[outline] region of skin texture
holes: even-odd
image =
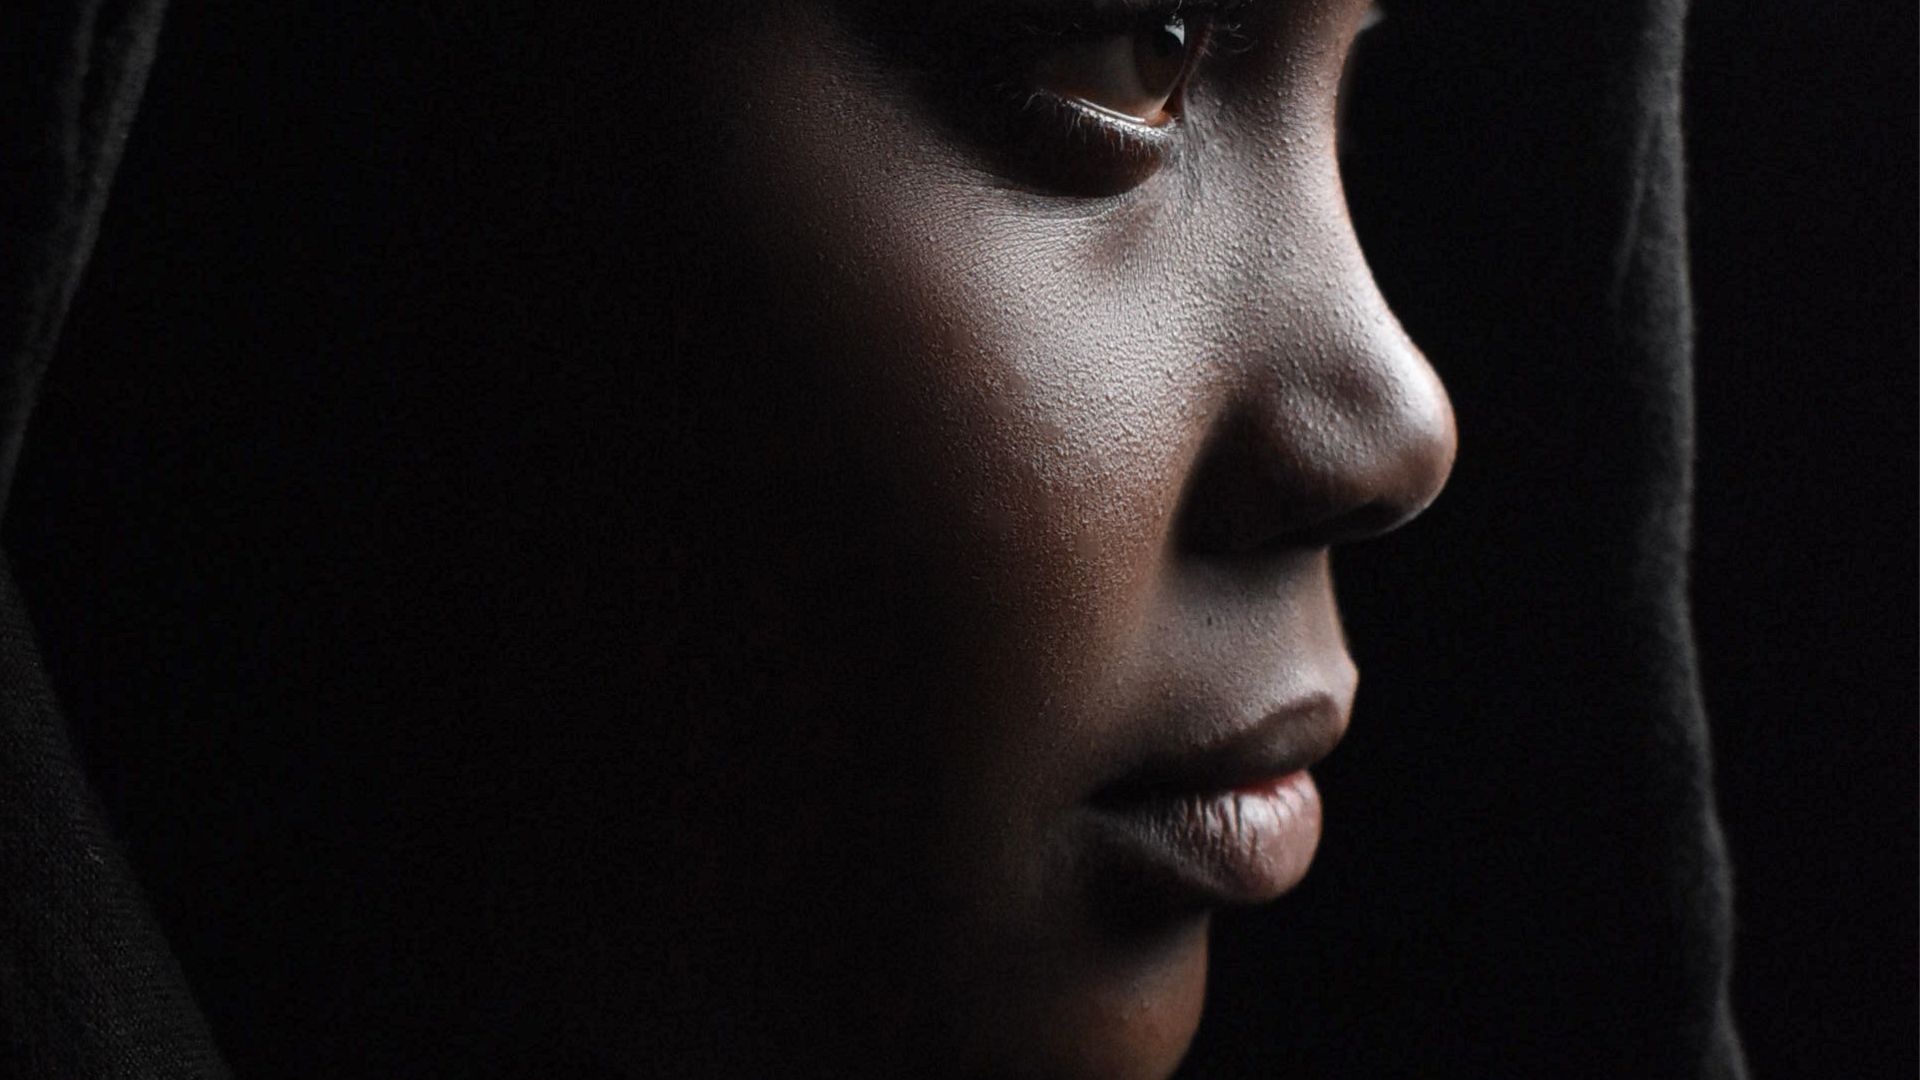
[[[696,53],[690,92],[717,137],[681,199],[702,228],[679,269],[672,394],[688,418],[662,446],[674,466],[662,578],[701,598],[710,618],[676,628],[677,650],[714,679],[685,679],[694,722],[679,759],[717,764],[677,779],[681,853],[702,866],[659,910],[683,983],[642,980],[613,1001],[682,999],[683,1020],[739,1066],[1051,1077],[1163,1078],[1176,1067],[1199,1020],[1207,965],[1204,909],[1117,926],[1101,912],[1108,883],[1086,864],[1085,803],[1154,747],[1204,743],[1293,700],[1314,699],[1344,720],[1356,684],[1333,599],[1328,549],[1398,527],[1438,495],[1455,453],[1445,392],[1378,295],[1349,226],[1334,157],[1334,87],[1366,4],[1329,0],[1262,5],[1244,29],[1250,47],[1215,59],[1189,89],[1179,153],[1142,182],[1116,194],[1061,195],[973,140],[907,61],[837,5],[772,5]],[[595,1030],[611,1045],[632,1029],[613,1005]]]
[[[198,659],[224,695],[179,711],[164,744],[238,792],[184,802],[152,876],[226,1052],[246,1075],[1003,1076],[1128,1080],[1172,1073],[1202,1013],[1208,908],[1158,903],[1091,841],[1092,802],[1160,754],[1205,746],[1303,701],[1337,732],[1356,687],[1334,600],[1329,549],[1394,529],[1436,497],[1454,457],[1446,396],[1376,291],[1346,217],[1334,150],[1335,90],[1364,2],[1265,0],[1188,85],[1158,170],[1091,167],[1073,139],[994,136],[1005,100],[900,44],[900,19],[967,26],[972,6],[751,2],[634,15],[631,5],[502,5],[490,20],[450,12],[405,42],[348,34],[380,90],[361,112],[321,107],[343,160],[312,177],[305,135],[278,173],[287,207],[358,207],[382,227],[302,310],[325,356],[287,398],[284,475],[258,481],[310,521],[261,542],[284,603],[240,608],[248,640]],[[347,477],[310,501],[299,469]],[[231,507],[214,498],[206,529],[238,530]]]

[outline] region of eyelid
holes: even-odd
[[[1164,152],[1171,149],[1177,137],[1177,128],[1181,120],[1177,114],[1163,124],[1150,124],[1139,118],[1105,108],[1083,99],[1065,97],[1048,91],[1040,91],[1065,110],[1069,110],[1074,117],[1087,123],[1103,125],[1111,129],[1116,137],[1136,141],[1141,149],[1157,152]]]
[[[1036,88],[1056,94],[1091,112],[1096,120],[1156,128],[1165,127],[1177,117],[1181,102],[1181,91],[1198,62],[1207,30],[1207,21],[1157,15],[1135,21],[1131,26],[1050,48],[1029,71]]]
[[[1227,24],[1222,13],[1243,8],[1249,0],[1178,0],[1103,11],[1097,25],[1075,17],[1039,39],[1030,39],[1019,47],[1027,58],[1040,57],[1052,46],[1108,36],[1132,36],[1176,20],[1183,24],[1188,48],[1182,69],[1152,117],[1141,117],[1072,96],[1035,79],[1033,58],[1015,68],[1029,74],[1003,84],[1030,137],[1023,160],[1043,166],[1036,175],[1073,178],[1052,185],[1060,194],[1112,196],[1137,188],[1176,159],[1189,141],[1188,93],[1214,52],[1217,38],[1237,32],[1237,24]]]
[[[1223,24],[1226,12],[1241,10],[1254,0],[1038,0],[984,0],[979,5],[936,3],[927,8],[884,0],[879,7],[865,7],[871,39],[908,62],[924,97],[983,156],[982,163],[1020,190],[1079,197],[1116,195],[1132,189],[1172,162],[1189,138],[1180,107],[1197,70],[1204,69],[1216,36],[1234,32]],[[1154,18],[1183,20],[1194,48],[1162,122],[1152,124],[1085,102],[1075,102],[1035,80],[1034,69],[1050,49],[1097,36],[1135,31]]]
[[[1059,191],[1080,194],[1114,194],[1134,188],[1171,159],[1180,144],[1179,119],[1156,126],[1045,90],[1028,90],[1018,106],[1040,141],[1028,144],[1028,160],[1039,167],[1035,175],[1050,175],[1060,182]]]

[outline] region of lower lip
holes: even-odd
[[[1157,795],[1095,809],[1095,818],[1104,868],[1125,880],[1124,895],[1146,895],[1185,906],[1266,903],[1296,887],[1308,871],[1319,841],[1322,817],[1319,793],[1310,775],[1304,769],[1273,779],[1220,791]]]

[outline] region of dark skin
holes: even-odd
[[[813,1054],[891,1061],[911,1072],[1105,1078],[1166,1077],[1181,1059],[1201,1012],[1208,952],[1205,904],[1111,912],[1108,897],[1125,890],[1085,859],[1084,805],[1153,745],[1203,741],[1284,701],[1318,700],[1344,725],[1356,683],[1333,600],[1329,549],[1398,527],[1436,497],[1455,455],[1452,413],[1437,379],[1386,308],[1352,235],[1336,168],[1333,93],[1367,2],[1261,4],[1183,85],[1172,149],[1157,162],[1045,161],[1073,153],[1045,141],[1012,149],[976,133],[902,43],[836,4],[792,5],[750,20],[699,55],[701,112],[729,136],[711,183],[729,221],[703,254],[714,312],[684,331],[683,352],[774,374],[737,388],[716,455],[756,476],[695,513],[711,527],[701,557],[752,568],[758,583],[733,614],[747,653],[781,671],[719,711],[752,717],[706,725],[714,747],[773,744],[803,780],[689,780],[696,804],[728,806],[719,846],[754,853],[721,867],[697,907],[735,889],[781,899],[741,923],[765,931],[763,1010],[807,1015]]]
[[[1166,1077],[1178,1066],[1202,1013],[1210,912],[1226,902],[1103,847],[1095,804],[1163,757],[1214,745],[1270,715],[1301,713],[1281,736],[1322,753],[1345,726],[1356,684],[1334,601],[1330,549],[1395,529],[1436,498],[1454,459],[1454,421],[1443,389],[1382,301],[1348,224],[1335,155],[1335,91],[1366,0],[1265,0],[1217,26],[1195,4],[1170,47],[1165,10],[1014,46],[1011,8],[814,1],[661,16],[639,73],[624,45],[506,94],[479,134],[420,125],[449,146],[446,191],[424,190],[421,213],[445,215],[411,281],[447,314],[406,312],[440,363],[385,374],[381,391],[441,425],[428,435],[395,434],[393,513],[352,536],[384,557],[352,563],[353,584],[382,600],[368,653],[391,676],[362,700],[330,681],[324,755],[291,753],[307,791],[377,792],[326,823],[348,837],[298,856],[303,872],[358,883],[344,957],[304,920],[282,921],[236,876],[250,954],[304,953],[281,991],[316,1032],[388,1030],[381,1061],[304,1062],[331,1075],[406,1072],[412,1048],[439,1062],[470,1047],[473,1073],[519,1069],[515,1055],[620,1075]],[[1317,802],[1253,866],[1268,893],[1303,873],[1319,828]],[[538,376],[494,392],[458,360],[538,339]],[[1047,108],[1007,105],[1024,80],[1139,121]],[[284,785],[260,793],[259,822],[289,822]],[[478,385],[450,420],[435,393]]]

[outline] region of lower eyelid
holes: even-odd
[[[1092,122],[1102,123],[1111,125],[1130,138],[1139,138],[1156,142],[1169,141],[1173,138],[1173,130],[1179,121],[1178,115],[1168,113],[1165,122],[1156,124],[1128,114],[1105,108],[1095,103],[1082,99],[1054,95],[1064,107],[1085,115]]]
[[[1028,111],[1046,114],[1045,121],[1065,126],[1070,137],[1079,144],[1096,137],[1102,141],[1098,146],[1082,146],[1087,150],[1120,150],[1144,155],[1165,156],[1175,148],[1182,133],[1182,119],[1177,113],[1170,114],[1164,123],[1154,124],[1104,108],[1094,103],[1041,90],[1028,92]]]
[[[1069,197],[1108,197],[1136,188],[1164,166],[1174,155],[1180,141],[1177,122],[1152,127],[1049,91],[1012,83],[1000,83],[991,95],[993,100],[979,102],[982,117],[993,116],[992,126],[981,131],[989,169],[1021,189]]]
[[[956,44],[950,36],[944,42],[917,35],[893,46],[897,56],[910,59],[921,100],[930,105],[939,122],[984,156],[980,164],[1008,179],[1015,187],[1068,196],[1111,196],[1137,187],[1171,160],[1186,138],[1182,105],[1187,89],[1184,80],[1162,107],[1163,122],[1151,123],[1035,85],[1030,76],[1032,48],[989,41]]]

